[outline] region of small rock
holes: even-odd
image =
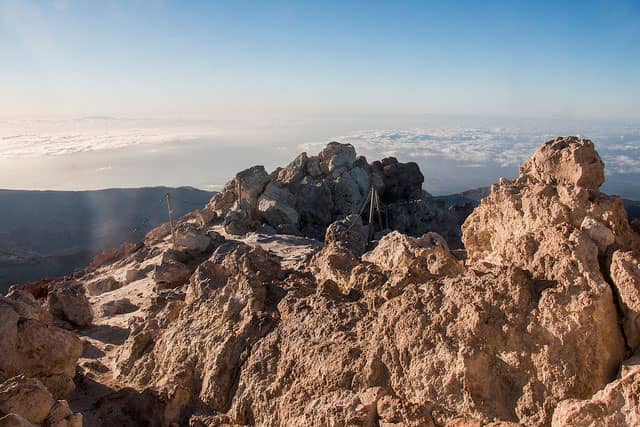
[[[110,276],[85,284],[85,288],[88,294],[92,296],[95,296],[118,289],[124,285],[111,276]]]
[[[128,298],[124,298],[105,302],[100,308],[101,314],[104,316],[112,316],[116,315],[129,313],[138,310],[139,307],[131,303]]]

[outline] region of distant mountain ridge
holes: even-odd
[[[205,205],[214,193],[188,187],[146,187],[130,189],[110,189],[86,191],[50,191],[0,190],[0,292],[5,291],[11,283],[67,274],[87,265],[96,253],[107,248],[116,247],[125,241],[134,242],[141,240],[149,230],[168,220],[168,215],[165,197],[167,192],[171,194],[174,216],[178,217]]]

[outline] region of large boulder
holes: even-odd
[[[175,232],[176,244],[179,248],[186,251],[194,253],[200,253],[206,251],[212,243],[211,238],[202,230],[190,222],[183,222],[177,225]]]
[[[299,223],[299,216],[298,212],[295,208],[296,201],[294,195],[283,185],[278,182],[270,182],[267,186],[265,190],[258,199],[258,211],[260,216],[270,225],[277,229],[285,229],[289,231],[294,231],[298,229]]]
[[[82,346],[80,340],[74,333],[64,330],[53,325],[49,316],[42,308],[38,309],[30,304],[26,304],[19,299],[13,299],[11,295],[7,297],[0,296],[0,369],[0,377],[9,378],[20,374],[39,379],[56,398],[65,398],[74,388],[73,378],[75,374],[76,363],[82,352]]]
[[[16,376],[0,384],[0,417],[12,413],[18,414],[33,423],[40,424],[44,422],[56,402],[52,395],[41,382],[35,379],[22,376]]]
[[[604,182],[604,164],[591,141],[572,136],[568,137],[558,137],[543,144],[528,161],[523,164],[520,171],[521,175],[526,176],[543,183],[555,185],[571,185],[597,191]]]
[[[246,209],[252,212],[256,207],[258,197],[263,191],[270,180],[269,174],[265,171],[264,166],[258,165],[260,166],[254,166],[238,173],[235,178],[235,182],[239,186],[240,192],[239,200],[241,209]]]
[[[421,199],[423,195],[422,185],[424,181],[424,177],[421,172],[417,164],[413,162],[405,163],[400,163],[395,157],[390,157],[382,160],[373,162],[371,167],[374,180],[378,185],[382,184],[382,188],[378,188],[381,198],[384,203],[391,203],[403,200],[410,200]]]
[[[90,325],[93,319],[93,314],[91,306],[85,294],[84,288],[80,283],[72,282],[65,282],[56,286],[50,290],[47,299],[47,303],[49,311],[54,317],[70,323],[75,326],[80,327]]]
[[[334,174],[338,171],[349,169],[356,160],[356,153],[354,147],[350,144],[343,144],[336,142],[330,142],[321,152],[319,155],[320,163],[321,161],[320,167],[325,170],[329,174]]]

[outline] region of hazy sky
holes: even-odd
[[[640,1],[619,1],[443,2],[266,1],[52,1],[0,0],[0,117],[26,116],[145,115],[156,117],[261,117],[268,115],[373,113],[394,114],[429,113],[638,120],[640,116]]]

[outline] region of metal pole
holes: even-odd
[[[374,229],[373,218],[374,220],[374,198],[375,190],[372,186],[370,202],[369,219],[369,239],[371,239],[373,235]]]
[[[173,214],[171,199],[170,193],[166,193],[168,212],[169,220],[171,229],[172,239],[172,243],[173,249],[176,249],[176,241],[174,225],[172,214]]]
[[[380,208],[380,202],[379,197],[377,192],[374,187],[374,191],[376,206],[376,208],[378,219],[379,224],[382,230],[383,227],[383,223]]]

